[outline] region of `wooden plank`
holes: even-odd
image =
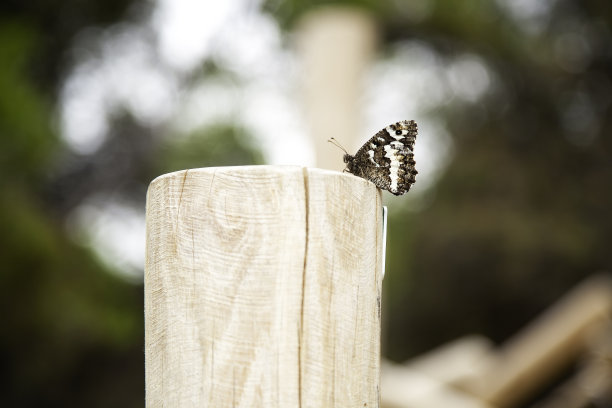
[[[456,384],[457,388],[464,390],[497,407],[509,407],[516,406],[574,361],[579,354],[584,352],[594,333],[608,323],[612,312],[612,281],[608,275],[595,275],[585,281],[504,345],[489,361],[483,369],[481,374],[471,379]]]
[[[447,408],[495,408],[471,395],[456,389],[448,384],[415,370],[409,365],[402,365],[383,362],[381,380],[382,391],[381,408]]]
[[[494,352],[492,343],[486,338],[475,335],[471,335],[457,339],[410,360],[403,364],[397,364],[383,360],[381,368],[381,408],[429,407],[478,408],[491,408],[491,406],[472,395],[457,389],[452,384],[462,380],[471,378],[479,373],[478,368],[480,364],[490,358]]]
[[[147,249],[145,271],[145,347],[147,407],[179,407],[203,406],[226,407],[378,407],[381,265],[381,195],[372,184],[351,175],[297,167],[247,166],[189,170],[163,175],[152,182],[147,196]]]

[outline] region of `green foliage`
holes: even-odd
[[[305,0],[269,0],[264,3],[264,10],[274,15],[281,25],[287,28],[293,27],[302,15],[314,9],[331,6],[344,6],[357,8],[376,15],[382,13],[382,10],[388,7],[387,2],[382,2],[375,0],[317,0],[313,1]]]
[[[0,228],[3,232],[0,236],[0,307],[5,311],[0,339],[0,355],[1,367],[0,406],[15,406],[142,406],[142,345],[143,337],[142,288],[128,284],[109,273],[90,252],[69,239],[63,225],[64,221],[47,200],[49,172],[60,145],[53,122],[56,84],[65,49],[54,47],[71,38],[83,20],[53,27],[56,20],[49,13],[58,13],[57,4],[53,8],[29,9],[33,5],[9,2],[0,5],[0,169]],[[121,389],[121,383],[136,385],[137,402],[127,394],[118,400],[106,391],[94,402],[91,395],[101,394],[99,390]]]
[[[49,151],[57,144],[57,138],[49,125],[49,113],[51,107],[47,100],[33,85],[26,75],[27,63],[34,51],[36,41],[32,32],[25,26],[12,22],[0,22],[0,90],[0,161],[2,168],[13,170],[0,172],[2,178],[17,178],[31,181],[31,177],[41,172],[48,165],[47,158]]]
[[[263,164],[263,156],[256,150],[251,137],[245,129],[229,124],[220,124],[196,130],[188,135],[178,135],[162,145],[159,162],[161,166],[156,170],[161,174],[183,169],[216,166]]]
[[[32,200],[26,192],[15,189],[6,189],[0,199],[0,224],[4,233],[0,237],[0,257],[3,261],[0,277],[0,307],[8,312],[4,318],[4,331],[0,339],[0,358],[3,362],[3,396],[1,400],[5,406],[65,406],[70,403],[70,379],[92,368],[79,366],[82,358],[89,353],[124,353],[142,341],[142,297],[140,289],[126,284],[103,269],[89,252],[75,245],[66,238],[65,232],[40,209],[32,205]]]

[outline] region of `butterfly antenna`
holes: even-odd
[[[349,154],[348,153],[344,147],[334,138],[332,137],[327,141],[331,143],[342,150],[345,154]]]

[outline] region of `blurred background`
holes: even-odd
[[[383,355],[390,361],[401,363],[455,340],[477,333],[498,348],[580,282],[612,267],[612,5],[607,0],[386,0],[382,1],[228,0],[222,2],[181,0],[66,0],[61,2],[4,0],[0,5],[0,200],[0,303],[4,314],[0,340],[0,405],[27,407],[144,407],[143,295],[144,203],[148,182],[162,173],[193,167],[253,164],[292,164],[342,169],[342,152],[325,142],[334,135],[352,152],[383,126],[402,119],[415,119],[420,126],[416,144],[417,182],[407,197],[383,196],[390,213],[384,303]],[[572,360],[514,406],[532,406],[574,373],[580,363]],[[612,406],[608,390],[577,406]]]

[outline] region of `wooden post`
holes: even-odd
[[[370,183],[351,175],[317,169],[279,166],[246,166],[187,170],[164,175],[152,181],[147,194],[147,248],[145,272],[145,317],[146,407],[377,407],[379,399],[380,314],[382,244],[380,192]]]
[[[295,34],[295,46],[302,73],[300,95],[303,102],[304,115],[315,151],[317,167],[341,171],[346,166],[338,158],[338,149],[331,149],[327,140],[332,137],[336,138],[344,147],[352,153],[371,135],[362,133],[364,127],[362,107],[364,76],[375,52],[378,33],[375,19],[373,15],[357,8],[339,5],[315,7],[300,19]]]

